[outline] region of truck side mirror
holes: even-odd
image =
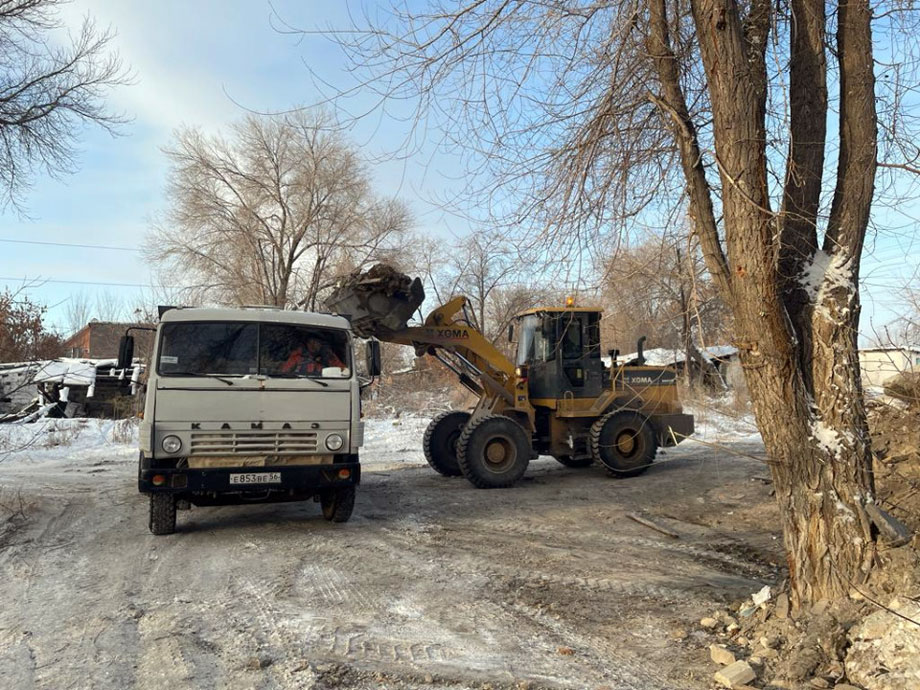
[[[117,366],[120,369],[127,369],[132,367],[134,355],[134,336],[126,335],[120,339]]]
[[[514,342],[514,324],[510,323],[508,327],[508,342]]]
[[[369,340],[366,344],[366,367],[368,375],[374,377],[379,376],[382,370],[381,357],[380,342],[376,340]]]

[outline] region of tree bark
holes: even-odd
[[[803,100],[796,104],[783,216],[779,219],[771,210],[767,178],[764,50],[768,28],[762,21],[762,3],[754,3],[747,18],[740,17],[738,5],[730,0],[692,0],[691,7],[711,100],[716,161],[721,182],[725,256],[721,256],[721,243],[694,131],[680,87],[677,58],[670,49],[665,3],[655,0],[650,7],[650,46],[662,92],[663,108],[670,116],[687,178],[691,213],[709,270],[718,277],[724,300],[732,307],[742,365],[770,463],[781,513],[794,605],[845,596],[854,584],[864,581],[872,564],[873,541],[863,504],[871,499],[870,456],[859,379],[856,343],[858,258],[866,228],[874,176],[875,130],[869,10],[865,0],[840,5],[838,40],[841,75],[841,152],[837,191],[818,272],[811,293],[802,285],[801,274],[813,252],[823,146],[813,140],[821,130],[805,116],[810,109],[827,114],[821,46],[815,44],[814,27],[805,22],[804,35],[793,39],[793,50],[805,51],[812,62],[797,69],[796,91]],[[795,3],[801,11],[816,11],[810,0]],[[811,98],[801,96],[809,87],[819,92]]]

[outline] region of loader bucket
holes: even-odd
[[[379,264],[363,273],[354,273],[342,279],[324,303],[326,308],[349,319],[354,333],[361,337],[385,336],[403,330],[424,299],[424,291],[421,281],[417,278],[413,279],[384,264]]]

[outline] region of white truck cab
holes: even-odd
[[[172,308],[162,312],[148,373],[145,406],[139,434],[139,490],[150,496],[150,531],[157,535],[175,532],[177,507],[319,499],[325,519],[342,523],[350,517],[360,476],[359,451],[364,430],[360,417],[360,384],[355,372],[353,340],[348,321],[340,316],[265,308]],[[370,342],[367,351],[368,374],[379,373],[379,343]],[[133,357],[133,337],[125,335],[120,352],[120,365]]]

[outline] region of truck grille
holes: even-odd
[[[224,431],[192,432],[190,440],[190,455],[219,455],[234,454],[247,455],[270,454],[301,454],[317,451],[317,436],[316,432],[284,431],[257,431]]]

